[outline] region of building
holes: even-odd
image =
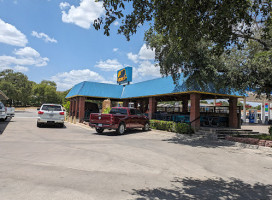
[[[212,84],[208,84],[204,92],[201,88],[197,86],[186,87],[185,78],[181,78],[176,86],[171,77],[165,77],[128,85],[120,85],[91,82],[84,81],[74,86],[65,98],[70,99],[70,103],[69,119],[72,121],[76,121],[83,122],[85,111],[85,100],[102,100],[109,99],[114,102],[123,102],[123,106],[128,106],[129,102],[134,102],[134,105],[139,105],[139,109],[144,113],[147,113],[149,118],[151,119],[155,118],[157,111],[157,103],[161,101],[182,101],[182,110],[180,111],[180,115],[188,116],[189,121],[194,128],[198,129],[201,124],[201,119],[210,116],[220,117],[222,114],[227,120],[227,126],[233,128],[240,128],[240,123],[241,113],[240,109],[237,105],[238,98],[244,98],[236,92],[228,93],[223,89],[217,92]],[[206,100],[208,99],[227,99],[229,102],[229,107],[227,108],[227,112],[216,112],[216,108],[213,113],[208,112],[204,113],[200,111],[200,100]],[[190,101],[190,112],[188,109],[188,101]]]

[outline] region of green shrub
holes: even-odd
[[[272,124],[269,128],[269,133],[271,137],[272,135]]]
[[[108,107],[104,109],[103,114],[109,114],[109,113],[111,109],[112,108]]]
[[[70,101],[68,101],[63,105],[64,109],[65,107],[66,113],[69,113],[70,107]]]
[[[150,125],[151,129],[164,130],[166,131],[179,133],[184,134],[190,134],[194,133],[194,132],[190,125],[183,123],[177,123],[170,121],[152,120],[150,120]]]
[[[191,127],[191,126],[185,123],[176,123],[175,129],[177,133],[184,134],[190,134],[194,133],[194,131]]]

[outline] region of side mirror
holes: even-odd
[[[67,110],[63,109],[64,112]]]
[[[41,110],[39,109],[41,108],[37,108],[37,111]]]

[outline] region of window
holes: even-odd
[[[42,108],[42,110],[53,111],[62,111],[61,106],[51,105],[43,105]]]
[[[109,114],[122,114],[127,115],[127,110],[125,109],[116,108],[112,108]]]
[[[135,110],[135,114],[138,115],[142,115],[141,111],[140,111],[136,109]]]
[[[130,114],[132,115],[136,115],[135,109],[130,109]]]

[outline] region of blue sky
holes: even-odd
[[[51,80],[56,82],[59,91],[69,89],[75,84],[85,80],[98,82],[115,83],[116,79],[116,70],[128,66],[133,66],[133,82],[137,82],[160,77],[159,68],[154,66],[154,52],[146,46],[143,40],[144,36],[144,30],[148,27],[141,27],[128,43],[123,35],[117,35],[117,28],[120,21],[111,26],[111,36],[108,37],[103,34],[103,30],[97,31],[92,26],[93,19],[104,15],[104,10],[100,3],[96,3],[92,0],[0,0],[0,70],[7,69],[11,69],[22,72],[27,75],[29,79],[38,83],[43,80]]]

